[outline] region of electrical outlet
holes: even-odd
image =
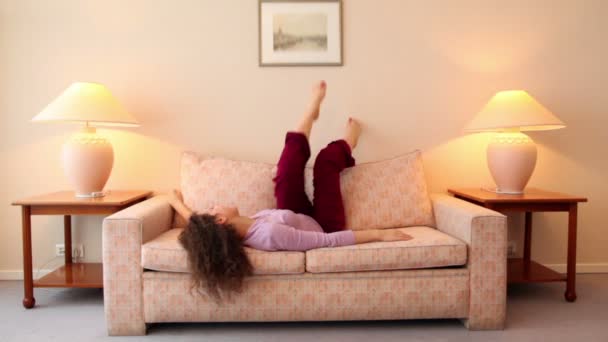
[[[510,240],[512,241],[508,241],[507,252],[507,257],[510,258],[514,258],[516,257],[517,245],[515,240]]]
[[[77,244],[72,246],[72,258],[76,260],[80,260],[84,259],[84,246],[81,244]],[[55,247],[55,255],[58,256],[64,256],[65,254],[65,245],[63,244],[56,244]]]
[[[65,245],[63,244],[56,244],[55,247],[55,255],[58,256],[64,256],[65,254]]]

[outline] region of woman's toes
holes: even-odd
[[[319,103],[324,99],[326,92],[327,85],[325,81],[321,81],[317,83],[316,83],[314,87],[313,88],[313,96],[315,100]]]
[[[350,116],[347,122],[345,135],[345,139],[352,149],[356,147],[361,130],[361,128],[359,122],[351,117]]]

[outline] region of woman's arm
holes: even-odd
[[[404,241],[412,239],[411,236],[399,230],[392,229],[390,230],[370,229],[372,230],[367,230],[353,231],[355,236],[355,240],[356,244],[371,242],[384,241]]]
[[[367,230],[353,231],[355,238],[355,243],[357,244],[380,241],[380,231],[376,229],[372,229],[374,230]]]
[[[193,212],[183,203],[183,200],[181,194],[176,190],[172,190],[169,194],[169,202],[172,207],[176,210],[176,212],[186,220],[188,223]]]
[[[304,251],[316,248],[327,247],[336,247],[378,241],[385,241],[408,240],[412,237],[398,230],[389,230],[385,231],[377,230],[372,230],[356,231],[348,230],[330,233],[306,231],[298,230],[293,227],[284,224],[276,223],[270,223],[268,226],[262,227],[257,234],[258,238],[263,242],[258,246],[255,240],[248,241],[250,247],[266,250],[279,250]],[[268,243],[267,246],[264,242]]]

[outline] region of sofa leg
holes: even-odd
[[[143,323],[141,324],[135,324],[132,323],[128,324],[116,324],[111,327],[108,327],[108,336],[141,336],[146,335],[147,325]]]
[[[461,319],[466,328],[470,330],[504,330],[505,326],[504,320],[496,321],[498,320],[488,320],[472,319],[468,318],[466,319]]]

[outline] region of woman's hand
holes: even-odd
[[[387,230],[381,230],[380,233],[380,241],[386,241],[384,242],[393,241],[405,241],[410,240],[413,238],[411,236],[405,233],[400,230],[394,229],[391,229]]]
[[[366,230],[353,231],[355,238],[355,243],[357,244],[371,242],[386,241],[403,241],[413,239],[410,235],[406,234],[399,230],[395,229],[384,230],[380,229],[372,229]]]
[[[168,201],[175,211],[177,211],[180,216],[187,222],[189,221],[191,216],[193,213],[183,202],[183,197],[180,191],[174,189],[168,193]]]
[[[168,193],[168,197],[170,204],[175,205],[173,204],[183,203],[183,197],[180,191],[176,189],[174,189]]]

